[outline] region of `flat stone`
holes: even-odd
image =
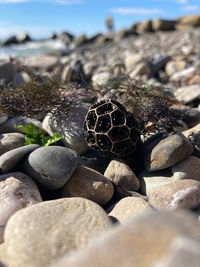
[[[40,146],[35,144],[31,144],[31,145],[24,146],[22,147],[16,148],[5,153],[1,156],[0,157],[0,167],[3,173],[7,173],[13,170],[27,155],[36,149],[40,147]]]
[[[10,133],[6,134],[1,134],[0,137],[0,155],[2,155],[7,152],[16,148],[18,148],[24,146],[25,138],[25,136],[21,133]]]
[[[8,82],[12,82],[13,78],[14,80],[15,72],[15,67],[13,63],[9,62],[0,62],[0,79],[5,79],[7,83]]]
[[[129,72],[134,69],[137,64],[141,63],[144,59],[142,55],[140,54],[132,54],[128,56],[127,56],[125,60],[125,67],[128,72]]]
[[[179,180],[182,179],[191,179],[195,180],[200,181],[200,159],[194,156],[189,156],[188,158],[184,160],[173,166],[172,167],[171,169],[173,174],[173,179]]]
[[[149,198],[148,200],[151,205],[157,209],[160,209],[173,210],[182,208],[193,209],[200,207],[200,182],[195,180],[187,179],[183,179],[185,180],[181,180],[161,186],[155,189],[150,193]]]
[[[7,263],[6,251],[5,244],[3,243],[1,244],[0,245],[0,267],[8,266]]]
[[[48,265],[66,253],[68,253],[80,247],[83,248],[95,237],[101,234],[112,226],[111,220],[109,218],[102,208],[93,202],[82,198],[64,198],[45,202],[44,202],[22,210],[18,212],[10,218],[5,230],[5,242],[9,267],[25,267],[30,266],[39,267]]]
[[[151,208],[150,204],[146,201],[143,199],[139,197],[125,197],[115,204],[111,211],[108,215],[115,218],[115,219],[121,223],[123,223],[128,219],[132,217],[138,216],[138,215],[150,210]]]
[[[193,66],[188,68],[187,68],[183,70],[177,72],[173,74],[170,78],[171,81],[176,82],[180,82],[187,77],[191,76],[191,75],[195,74],[196,70],[197,69]]]
[[[178,261],[181,265],[177,265],[175,260],[170,267],[174,266],[178,267],[197,266],[199,265],[200,249],[199,251],[200,241],[200,225],[194,217],[190,213],[184,212],[172,213],[151,211],[131,219],[125,223],[114,228],[105,235],[97,239],[86,248],[75,252],[71,255],[67,254],[49,267],[64,267],[68,266],[73,267],[96,267],[124,266],[128,267],[155,266],[161,266],[168,267],[167,263],[173,258],[178,260],[182,256],[183,260],[187,254],[186,264],[182,265],[183,261]],[[199,263],[195,265],[189,263]]]
[[[114,191],[114,189],[112,183],[104,176],[100,173],[92,169],[88,168],[84,166],[78,166],[72,175],[70,179],[64,186],[62,189],[62,197],[82,197],[91,200],[96,203],[100,205],[104,205],[112,198]]]
[[[124,161],[120,159],[116,159],[111,161],[108,166],[104,173],[105,178],[106,177],[114,184],[118,187],[119,187],[132,191],[138,191],[140,187],[140,182],[139,180],[130,168]]]
[[[9,218],[17,211],[23,208],[28,207],[42,201],[39,191],[32,179],[25,174],[20,172],[14,172],[4,175],[0,175],[0,243],[3,242],[3,235],[4,229]]]
[[[186,104],[187,104],[195,100],[200,97],[200,83],[198,84],[196,84],[188,86],[181,87],[177,89],[174,93],[175,96],[177,100]]]
[[[24,162],[23,167],[24,172],[26,173],[37,182],[47,188],[52,189],[58,189],[64,186],[65,183],[69,180],[75,169],[78,163],[79,156],[77,152],[68,148],[56,146],[51,146],[47,147],[41,147],[33,151]]]
[[[147,145],[146,149],[148,150],[145,156],[145,166],[146,170],[151,171],[161,170],[170,167],[183,160],[192,154],[193,151],[193,147],[189,140],[186,138],[180,133],[176,133],[165,138],[160,141],[154,146],[153,147],[154,141],[151,143]]]

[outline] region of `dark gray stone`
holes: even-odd
[[[6,153],[5,153],[1,156],[0,157],[0,168],[2,169],[3,173],[7,173],[13,170],[19,163],[21,161],[25,158],[25,156],[34,150],[40,147],[36,144],[32,144],[30,145],[29,145],[21,147],[11,150]]]
[[[28,174],[33,179],[37,182],[41,184],[45,187],[51,189],[58,189],[64,186],[65,183],[69,180],[75,169],[78,163],[79,157],[77,152],[68,148],[56,146],[49,147],[42,147],[37,149],[30,154],[28,158],[24,161],[23,168],[24,172]]]

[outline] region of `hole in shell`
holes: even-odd
[[[115,127],[110,130],[109,133],[108,133],[112,140],[116,142],[117,141],[119,141],[129,137],[129,131],[127,127],[125,126],[118,126],[120,127]]]
[[[110,151],[112,147],[112,143],[109,139],[108,136],[107,136],[103,134],[100,135],[99,133],[96,137],[97,141],[97,144],[98,146],[101,150]]]
[[[110,103],[105,103],[107,104],[101,105],[101,106],[97,108],[97,114],[100,115],[106,114],[111,112],[115,109],[117,108]]]
[[[125,121],[124,114],[119,110],[114,111],[112,114],[111,114],[113,126],[116,126],[123,125]]]
[[[110,116],[108,115],[103,115],[105,116],[100,116],[98,119],[95,130],[98,133],[106,133],[111,127]]]
[[[95,111],[90,111],[87,116],[86,118],[89,130],[90,129],[94,129],[95,124],[97,119],[97,117],[95,113]]]

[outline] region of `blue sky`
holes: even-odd
[[[77,35],[83,33],[90,35],[99,32],[105,32],[104,18],[108,15],[112,15],[116,26],[116,30],[128,27],[135,21],[141,21],[146,19],[163,18],[174,18],[182,15],[193,14],[200,14],[200,0],[0,0],[0,39],[15,33],[28,32],[31,36],[36,38],[47,37],[53,32],[69,31]]]

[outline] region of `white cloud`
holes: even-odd
[[[162,10],[158,9],[152,9],[136,8],[115,8],[110,11],[113,13],[115,13],[125,15],[148,15],[161,14],[162,12]]]
[[[175,0],[173,1],[179,4],[188,4],[189,1],[187,0]]]
[[[0,4],[10,4],[17,3],[30,2],[30,0],[0,0]]]
[[[200,7],[196,5],[187,5],[185,6],[180,10],[185,11],[192,12],[196,12],[200,11]]]

